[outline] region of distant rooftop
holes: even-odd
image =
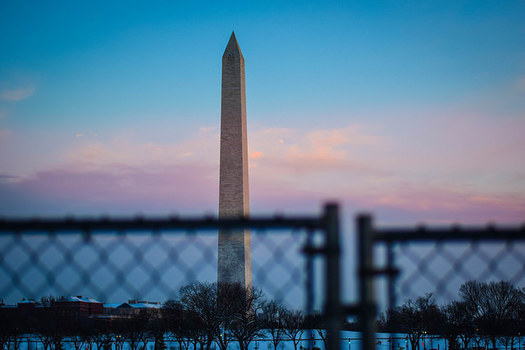
[[[75,296],[70,296],[68,297],[61,297],[55,300],[55,302],[77,302],[96,303],[103,303],[95,299],[89,297]]]

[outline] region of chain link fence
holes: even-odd
[[[217,232],[221,229],[250,229],[253,285],[267,304],[273,300],[288,311],[301,313],[302,317],[326,311],[326,286],[330,284],[325,277],[326,266],[332,264],[324,253],[330,238],[338,235],[338,210],[336,205],[327,205],[320,216],[219,219],[211,217],[189,219],[177,218],[145,218],[117,219],[113,218],[48,220],[0,220],[0,297],[2,301],[2,311],[23,307],[29,301],[42,306],[51,301],[52,306],[63,300],[96,303],[104,303],[104,313],[89,311],[89,317],[112,317],[115,311],[107,312],[107,308],[126,303],[160,308],[167,300],[181,301],[180,288],[196,282],[209,286],[217,280]]]
[[[390,348],[433,348],[442,340],[441,346],[452,348],[470,347],[513,348],[520,343],[523,325],[525,298],[525,226],[504,227],[492,225],[484,227],[463,227],[456,225],[449,227],[430,227],[420,226],[411,228],[375,227],[370,216],[364,215],[357,218],[357,229],[359,237],[360,300],[354,312],[360,316],[363,335],[363,349],[377,348],[377,315],[383,311],[379,326],[390,332]],[[502,324],[505,316],[514,326],[496,330],[496,326],[489,326],[489,321]],[[514,332],[511,343],[503,344],[506,332]],[[397,335],[396,330],[404,333],[396,342],[392,341]],[[500,302],[506,298],[507,304]],[[465,335],[470,332],[470,338]]]
[[[22,300],[54,296],[85,295],[108,304],[128,302],[181,300],[180,288],[193,282],[214,283],[217,277],[217,233],[219,229],[246,228],[251,230],[253,285],[265,295],[266,301],[277,301],[288,309],[301,312],[301,330],[288,346],[298,350],[309,348],[386,349],[390,350],[432,348],[445,337],[441,334],[426,334],[423,327],[411,329],[377,329],[379,314],[384,313],[383,326],[393,311],[431,295],[434,303],[440,307],[459,300],[461,287],[470,281],[479,287],[502,281],[520,290],[525,284],[525,227],[502,227],[492,226],[473,228],[454,226],[447,228],[417,227],[409,228],[375,227],[370,216],[361,216],[356,221],[358,280],[358,300],[352,305],[341,305],[340,292],[342,283],[354,284],[340,275],[340,256],[343,250],[339,242],[339,215],[337,205],[329,204],[320,216],[217,219],[212,217],[191,219],[167,218],[28,220],[0,220],[0,296],[6,309]],[[251,349],[273,346],[277,350],[274,336],[283,340],[286,336],[271,332],[271,325],[285,329],[281,321],[266,319],[266,334],[253,337],[248,343]],[[220,350],[225,343],[226,333],[217,333],[213,338]],[[176,349],[188,350],[180,339]],[[116,350],[121,339],[115,335],[113,341]],[[348,323],[352,315],[357,317],[357,324]],[[209,349],[211,343],[203,342],[199,347]],[[497,347],[499,340],[494,340],[491,347]],[[163,349],[155,340],[155,349]],[[217,328],[224,329],[225,319]],[[419,338],[412,339],[417,330]],[[428,342],[419,343],[426,336]]]
[[[136,299],[165,300],[178,297],[178,288],[194,281],[215,281],[217,274],[217,232],[219,228],[230,227],[250,228],[252,232],[252,268],[254,287],[260,288],[273,299],[282,300],[296,308],[305,310],[308,303],[312,309],[322,307],[321,292],[312,290],[320,285],[319,276],[315,276],[313,264],[307,261],[320,251],[325,240],[326,218],[324,214],[318,217],[299,217],[291,218],[279,217],[221,220],[213,218],[195,219],[153,219],[139,218],[118,220],[114,219],[74,220],[0,220],[0,295],[5,302],[17,302],[23,298],[34,299],[50,295],[63,296],[83,294],[105,301]],[[307,277],[307,266],[312,266]]]

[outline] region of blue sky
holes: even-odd
[[[234,29],[245,57],[250,154],[251,198],[253,212],[283,211],[316,211],[325,199],[337,198],[345,205],[345,211],[373,210],[383,222],[483,222],[488,219],[515,224],[525,215],[525,165],[523,132],[525,125],[525,4],[519,1],[365,2],[201,2],[197,1],[135,2],[4,2],[0,6],[0,192],[0,212],[6,215],[57,215],[66,211],[73,214],[122,213],[213,212],[217,210],[218,148],[221,55]]]

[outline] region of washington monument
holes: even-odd
[[[222,58],[221,128],[219,196],[219,218],[246,216],[249,215],[249,195],[246,109],[244,59],[233,31]],[[220,229],[218,239],[218,283],[239,283],[244,287],[250,290],[252,285],[251,264],[251,253],[250,230],[236,229],[230,230]]]

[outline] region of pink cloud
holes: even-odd
[[[82,212],[87,209],[100,213],[106,211],[120,211],[125,208],[133,213],[138,212],[183,212],[201,210],[215,210],[217,197],[218,197],[216,171],[215,167],[193,165],[150,170],[131,167],[111,169],[104,171],[78,171],[64,169],[40,172],[29,178],[22,179],[3,185],[18,193],[30,193],[34,200],[45,199],[49,201],[68,205],[61,208],[63,212]],[[0,202],[3,213],[10,213],[9,204],[10,198],[3,198]]]
[[[459,222],[465,224],[484,224],[488,222],[498,222],[504,224],[513,224],[522,223],[525,219],[525,195],[519,194],[482,194],[478,192],[470,192],[459,189],[439,188],[416,188],[408,184],[400,184],[394,187],[382,190],[366,188],[355,190],[333,188],[325,190],[318,190],[311,188],[302,188],[285,185],[272,187],[264,185],[252,186],[252,203],[267,209],[275,208],[280,211],[291,211],[296,212],[298,208],[309,211],[318,209],[323,203],[330,199],[334,199],[344,204],[343,215],[366,211],[373,213],[378,221],[384,224],[389,223],[396,223],[413,224],[418,222],[435,223],[449,223]]]
[[[520,132],[525,129],[525,122],[520,120],[497,120],[469,114],[445,116],[430,123],[417,122],[409,128],[397,130],[393,129],[381,129],[382,134],[372,133],[364,127],[350,127],[338,129],[317,131],[282,129],[266,129],[254,133],[250,146],[264,155],[251,160],[251,174],[252,200],[259,198],[266,206],[271,203],[280,208],[282,203],[294,203],[300,206],[306,203],[317,205],[327,198],[335,198],[351,203],[356,208],[368,208],[379,211],[412,213],[412,218],[437,222],[502,220],[506,222],[522,221],[525,217],[525,195],[519,195],[525,188],[525,167],[520,150],[525,148],[525,141]],[[295,202],[289,198],[301,198]]]
[[[525,216],[525,165],[518,150],[525,148],[520,132],[525,126],[522,121],[507,120],[475,123],[480,117],[455,115],[430,124],[425,129],[417,125],[399,129],[352,125],[340,128],[319,130],[280,128],[259,128],[250,132],[250,191],[253,211],[283,210],[292,211],[317,209],[328,198],[338,199],[350,205],[352,210],[370,209],[383,215],[389,220],[398,217],[439,222],[464,221],[484,222],[488,220],[521,221]],[[160,210],[164,212],[192,209],[215,211],[217,206],[218,181],[219,135],[216,129],[203,128],[184,139],[168,144],[149,142],[141,143],[119,137],[109,141],[90,142],[87,138],[74,139],[81,144],[65,152],[62,165],[38,171],[32,175],[10,181],[10,188],[32,193],[36,196],[74,204],[64,208],[117,208],[135,211]],[[4,209],[10,205],[4,200]]]
[[[259,158],[264,155],[262,154],[264,153],[257,151],[255,152],[254,152],[250,154],[250,158]]]
[[[127,139],[116,138],[106,142],[99,141],[95,142],[87,142],[66,152],[64,161],[75,168],[90,169],[102,169],[109,166],[122,165],[141,167],[160,167],[170,165],[180,165],[181,163],[218,164],[219,153],[218,152],[219,138],[214,129],[202,128],[196,133],[191,135],[186,139],[173,143],[165,144],[149,142],[143,143]]]
[[[266,176],[272,174],[279,177],[286,177],[290,175],[302,174],[304,176],[321,172],[327,172],[364,169],[373,172],[374,166],[362,159],[362,151],[371,148],[381,149],[383,140],[379,137],[363,131],[360,126],[354,125],[343,128],[322,130],[260,129],[250,134],[250,149],[261,157],[255,157],[250,164],[254,167],[258,167],[258,171],[266,171],[262,168],[268,169]]]

